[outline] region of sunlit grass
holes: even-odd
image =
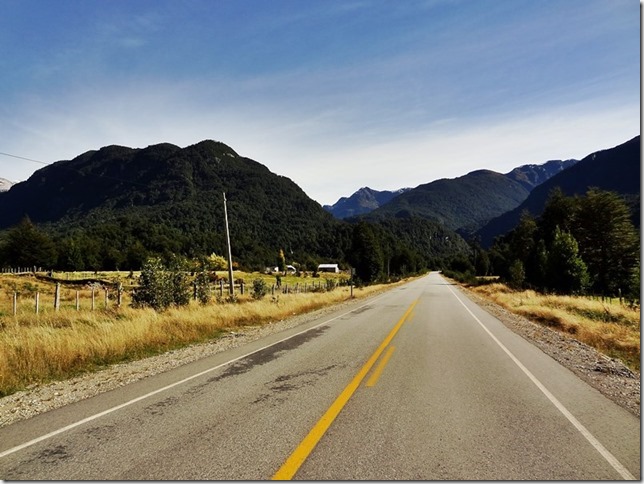
[[[634,308],[621,303],[616,299],[609,299],[569,296],[545,295],[529,290],[515,291],[500,283],[470,287],[471,290],[513,312],[534,321],[570,335],[584,343],[611,357],[620,359],[633,370],[640,371],[640,307]]]
[[[134,309],[125,302],[118,309],[113,301],[105,309],[101,297],[97,297],[96,310],[90,311],[88,305],[89,289],[83,288],[83,304],[80,312],[75,309],[76,288],[64,288],[60,311],[53,311],[52,285],[20,279],[20,283],[34,284],[30,292],[21,286],[20,306],[16,316],[6,309],[8,296],[15,283],[14,279],[0,278],[3,291],[3,311],[0,317],[0,395],[7,395],[33,384],[63,379],[117,362],[128,361],[216,338],[227,331],[249,325],[263,325],[350,299],[350,288],[345,286],[326,292],[311,292],[295,294],[270,293],[258,302],[248,293],[237,296],[237,302],[213,302],[203,305],[193,300],[188,307],[170,309],[159,313],[149,309]],[[387,286],[371,286],[354,290],[354,297],[361,298],[382,290]],[[41,298],[41,311],[36,316],[31,297],[37,291],[48,292],[47,298]]]

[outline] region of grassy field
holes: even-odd
[[[530,290],[515,291],[500,283],[469,287],[471,290],[512,312],[524,316],[532,321],[545,325],[556,330],[564,332],[610,357],[619,359],[633,370],[640,372],[640,307],[633,307],[620,303],[618,299],[605,299],[585,297],[561,296],[540,294]]]
[[[125,292],[122,306],[117,308],[113,301],[105,309],[101,295],[95,310],[90,310],[89,301],[92,292],[85,286],[65,285],[62,289],[60,310],[55,311],[53,305],[53,284],[27,276],[1,275],[0,280],[0,396],[7,395],[33,384],[63,379],[117,362],[133,360],[218,337],[222,333],[241,326],[264,324],[348,300],[350,296],[350,288],[344,285],[331,291],[268,295],[258,302],[248,293],[238,296],[237,302],[211,302],[205,306],[194,301],[187,307],[158,312],[148,309],[135,309],[129,306],[129,295]],[[387,286],[372,286],[364,288],[354,288],[354,297],[361,298],[382,290]],[[320,282],[318,278],[300,278],[284,276],[281,285],[290,284]],[[254,278],[263,277],[271,285],[275,280],[274,276],[244,273],[249,289]],[[13,292],[20,292],[18,312],[14,317],[12,310]],[[33,295],[41,291],[40,312],[35,315]],[[75,304],[76,291],[82,293],[81,311],[77,311]],[[103,274],[102,278],[124,278],[127,274]],[[338,275],[324,274],[329,277]]]

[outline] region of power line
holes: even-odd
[[[77,169],[62,165],[61,164],[60,168],[68,171],[73,172],[82,176],[90,176],[126,183],[137,186],[148,188],[150,188],[150,185],[123,178],[103,174],[91,173],[84,173]],[[37,163],[46,166],[50,166],[54,163],[49,163],[34,159],[16,155],[4,152],[0,152],[0,155]]]
[[[49,163],[38,160],[33,159],[12,154],[4,152],[0,152],[0,156],[1,155],[18,159],[20,159],[36,163],[47,166],[51,164]]]

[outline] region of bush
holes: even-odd
[[[265,280],[260,278],[258,278],[253,281],[252,290],[252,297],[257,300],[262,299],[268,292],[268,286]]]
[[[205,270],[200,272],[196,275],[194,283],[195,287],[195,295],[196,299],[200,301],[200,303],[205,305],[209,303],[212,297],[210,286],[210,276]]]
[[[186,275],[177,265],[170,270],[163,264],[159,258],[151,258],[144,265],[139,280],[139,286],[134,292],[132,299],[132,305],[135,307],[150,307],[158,311],[166,310],[171,305],[181,306],[189,304],[190,299],[189,286]]]

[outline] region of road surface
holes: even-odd
[[[470,301],[465,295],[435,272],[428,276],[284,332],[0,429],[0,479],[53,480],[265,480],[269,479],[338,480],[550,480],[640,479],[640,421],[636,416],[619,407]]]

